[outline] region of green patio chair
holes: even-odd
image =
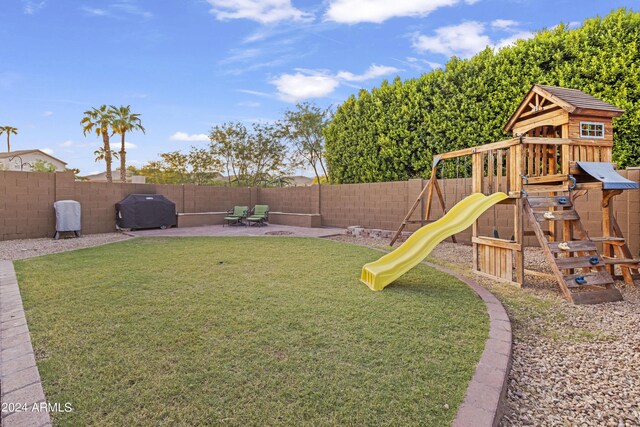
[[[234,206],[233,210],[229,210],[224,218],[226,225],[246,225],[242,222],[247,216],[248,210],[248,206]]]
[[[252,214],[246,218],[247,222],[251,225],[256,225],[260,226],[262,225],[266,225],[265,223],[268,219],[269,205],[256,205],[253,210]]]

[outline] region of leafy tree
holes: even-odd
[[[119,154],[121,171],[126,170],[126,160],[125,137],[126,133],[138,130],[145,133],[145,129],[142,124],[140,117],[140,114],[131,113],[130,105],[117,107],[111,105],[109,109],[112,119],[111,127],[114,133],[121,135],[121,145]],[[126,184],[126,173],[121,173],[121,181]]]
[[[103,144],[100,150],[95,151],[96,161],[100,160],[104,160],[106,164],[106,178],[107,182],[112,182],[112,159],[114,155],[111,150],[110,145],[110,131],[114,118],[113,112],[104,104],[98,108],[93,108],[84,112],[85,117],[82,119],[81,124],[83,128],[83,132],[85,136],[89,133],[95,133],[98,137],[102,136]]]
[[[291,142],[294,148],[293,155],[293,160],[295,164],[305,167],[311,167],[314,171],[315,176],[317,181],[321,183],[319,167],[326,183],[328,176],[323,157],[324,155],[324,141],[323,130],[331,120],[332,116],[331,108],[323,109],[312,103],[305,102],[296,104],[295,110],[286,110],[284,119],[278,123],[281,136]]]
[[[237,147],[236,159],[238,163],[239,173],[245,183],[251,186],[267,185],[274,178],[283,177],[288,171],[286,163],[287,155],[287,146],[281,141],[277,127],[271,124],[263,124],[255,123],[252,128],[253,132],[248,136],[246,146],[241,146]]]
[[[247,145],[248,132],[245,126],[239,122],[228,122],[221,125],[217,125],[211,129],[209,136],[211,142],[210,147],[211,152],[220,158],[225,168],[228,179],[228,183],[231,184],[232,176],[231,172],[233,172],[233,176],[239,180],[238,173],[236,169],[237,155],[244,151],[242,147]]]
[[[101,161],[105,161],[106,157],[105,147],[100,147],[99,149],[94,151],[95,161],[97,162]],[[112,152],[111,155],[113,158],[118,159],[120,155],[116,152]]]
[[[0,135],[1,135],[6,132],[7,142],[7,152],[11,152],[10,139],[10,135],[12,134],[17,135],[18,131],[18,129],[14,127],[10,126],[1,126],[0,129]]]
[[[194,184],[199,185],[211,185],[215,181],[218,174],[222,167],[222,161],[209,150],[202,148],[192,147],[187,156],[187,160],[191,170],[191,179]]]
[[[173,175],[177,177],[178,183],[184,183],[189,171],[188,168],[188,156],[178,151],[175,151],[167,153],[161,153],[160,156],[163,162],[161,168],[164,172]]]
[[[160,161],[150,161],[139,169],[136,169],[132,166],[128,167],[128,170],[132,170],[135,174],[145,176],[146,178],[146,182],[154,184],[164,184],[171,183],[166,179],[166,175],[164,171],[164,164]]]
[[[88,179],[80,176],[80,169],[76,168],[65,168],[65,172],[73,172],[75,180],[81,181],[85,181]]]
[[[543,30],[530,39],[517,41],[515,45],[496,50],[488,48],[469,59],[452,58],[445,67],[404,82],[399,79],[384,83],[370,91],[362,90],[338,107],[334,117],[324,131],[329,176],[334,183],[366,182],[400,180],[429,175],[433,154],[484,144],[507,138],[501,129],[534,83],[576,88],[625,109],[627,113],[614,120],[614,145],[613,160],[621,167],[640,165],[640,13],[620,8],[603,18],[586,19],[580,28],[570,29],[562,24],[549,30]],[[455,173],[456,165],[448,164],[444,173],[449,176]]]
[[[32,168],[33,172],[53,173],[57,170],[56,166],[49,162],[38,158]]]

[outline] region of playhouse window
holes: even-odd
[[[604,138],[604,123],[594,122],[580,122],[580,138]]]

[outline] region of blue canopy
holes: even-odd
[[[640,188],[639,183],[626,179],[615,171],[612,164],[607,162],[584,162],[580,161],[576,163],[584,172],[601,182],[603,190],[621,190],[636,189]]]

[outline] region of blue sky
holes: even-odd
[[[577,27],[584,18],[606,14],[619,6],[633,7],[638,1],[554,0],[193,0],[168,1],[140,0],[4,0],[0,1],[0,125],[16,126],[20,133],[12,138],[12,149],[42,148],[86,174],[104,170],[104,164],[94,162],[93,151],[101,145],[95,136],[84,137],[80,123],[83,111],[102,104],[129,105],[141,115],[147,132],[129,135],[128,163],[138,166],[157,158],[158,153],[206,145],[206,135],[212,126],[231,120],[247,122],[276,120],[297,101],[312,100],[322,106],[339,104],[360,89],[378,86],[383,79],[416,77],[446,63],[452,55],[469,57],[488,45],[500,48],[519,38],[529,38],[533,32],[563,22]],[[0,139],[0,151],[6,151],[4,135]]]

